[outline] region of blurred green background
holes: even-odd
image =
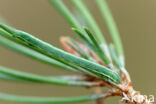
[[[124,47],[126,58],[126,66],[131,76],[135,89],[140,91],[144,94],[151,95],[149,94],[156,95],[156,75],[155,77],[156,69],[156,22],[156,0],[108,0],[108,2],[119,29]],[[57,47],[62,48],[59,42],[59,37],[64,35],[65,36],[71,36],[75,37],[74,33],[69,29],[71,28],[65,20],[60,15],[49,3],[47,0],[0,0],[0,17],[10,25],[14,27],[25,31],[33,34],[41,39],[50,43]],[[73,96],[84,95],[92,92],[84,88],[72,87],[64,87],[58,86],[27,83],[20,83],[8,81],[0,80],[0,92],[22,95],[41,96],[53,96],[57,97],[62,96]],[[17,69],[22,71],[34,73],[44,75],[64,75],[73,74],[73,73],[55,68],[30,59],[22,55],[16,53],[0,46],[0,64],[8,67]],[[95,4],[94,0],[84,0],[87,4],[97,21],[108,40],[110,40],[109,33],[107,28],[100,14],[98,9]],[[73,8],[69,0],[64,0],[71,10]],[[15,103],[9,103],[0,101],[0,104],[17,104]],[[108,104],[112,103],[112,99],[110,97],[108,100]],[[117,102],[117,100],[113,98],[114,102]],[[83,104],[91,104],[89,103],[80,103]]]

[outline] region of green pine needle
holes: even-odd
[[[6,79],[10,80],[8,79],[13,78],[12,80],[16,80],[20,81],[20,80],[38,83],[42,83],[53,84],[57,85],[72,86],[93,86],[97,85],[97,83],[93,83],[82,81],[78,81],[66,80],[54,77],[48,77],[37,75],[24,72],[17,71],[13,69],[11,69],[4,67],[0,66],[0,75],[3,75],[1,76],[0,77],[4,78],[2,79]]]
[[[117,54],[121,63],[124,67],[125,64],[124,59],[124,52],[122,44],[120,37],[120,35],[115,22],[112,15],[110,11],[107,3],[106,0],[95,0],[100,10],[105,21],[107,25],[113,41],[117,52]]]
[[[110,54],[113,61],[117,68],[120,69],[121,67],[121,65],[117,56],[115,48],[113,44],[112,43],[109,47],[110,51]]]
[[[111,67],[109,68],[113,68],[110,66],[112,66],[110,61],[104,52],[101,48],[99,44],[93,35],[89,30],[89,28],[88,30],[85,26],[84,29],[92,43],[96,49],[98,51],[96,51],[98,55],[104,62],[106,64],[109,66]]]
[[[92,44],[91,40],[88,39],[88,37],[86,37],[86,35],[76,28],[72,28],[72,29],[81,39],[90,49],[96,53],[97,51],[93,44]]]
[[[71,42],[79,49],[77,50],[81,50],[80,51],[83,55],[83,57],[84,55],[86,59],[91,59],[91,55],[90,57],[79,45],[74,39],[70,38]]]
[[[62,1],[63,0],[49,0],[49,1],[60,13],[68,22],[72,27],[75,27],[81,30],[81,26],[79,22],[77,21],[73,15],[68,9]]]
[[[73,46],[71,43],[67,42],[66,43],[74,50],[82,57],[86,59],[90,59],[78,49],[76,48],[78,47]]]
[[[70,104],[70,103],[74,104],[80,102],[85,102],[94,100],[105,97],[107,95],[102,94],[98,94],[85,96],[71,97],[64,97],[60,98],[50,97],[40,97],[28,96],[30,97],[24,96],[20,96],[12,95],[4,93],[0,93],[0,100],[7,101],[22,103],[41,104]]]
[[[92,30],[95,34],[95,35],[100,42],[101,43],[106,44],[106,41],[98,25],[94,19],[90,12],[87,8],[83,2],[83,0],[71,0],[71,1],[79,11],[81,13],[85,20],[91,28]]]

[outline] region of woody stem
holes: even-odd
[[[100,87],[94,87],[94,91],[97,95],[98,94],[102,93],[102,91]],[[104,99],[102,98],[98,99],[95,101],[95,104],[105,104]]]

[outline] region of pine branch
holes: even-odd
[[[93,87],[95,94],[87,96],[67,97],[53,98],[55,97],[43,97],[23,96],[19,96],[2,93],[0,93],[0,100],[22,103],[53,104],[61,103],[64,104],[84,102],[89,101],[96,100],[96,104],[104,104],[103,98],[115,96],[128,97],[126,98],[132,99],[136,98],[136,101],[126,100],[128,99],[122,99],[123,102],[133,104],[131,103],[140,104],[146,103],[144,102],[149,100],[148,104],[154,104],[150,100],[133,89],[133,87],[130,76],[125,67],[124,53],[122,43],[120,39],[119,32],[116,25],[107,3],[106,0],[95,0],[109,29],[113,42],[108,48],[106,41],[96,21],[89,10],[85,4],[82,0],[71,0],[76,10],[81,16],[83,20],[88,24],[85,24],[91,28],[89,29],[80,25],[82,25],[74,16],[62,1],[63,0],[48,0],[60,13],[67,21],[72,27],[72,30],[82,39],[83,43],[78,42],[74,39],[65,37],[61,38],[61,42],[67,52],[64,51],[30,34],[3,24],[0,24],[0,45],[1,45],[15,51],[31,58],[47,64],[71,71],[77,72],[82,75],[66,76],[44,76],[20,71],[0,66],[0,79],[12,81],[31,83],[37,83],[57,85],[66,86],[72,86]],[[109,88],[108,92],[102,93],[101,87],[107,87]],[[142,101],[140,101],[140,97],[142,97]]]

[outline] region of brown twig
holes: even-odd
[[[94,92],[97,94],[101,94],[102,92],[101,88],[99,87],[94,87]],[[104,101],[104,100],[105,99],[101,98],[96,100],[96,104],[105,104]]]

